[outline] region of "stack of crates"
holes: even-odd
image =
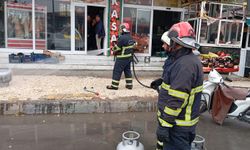
[[[43,61],[48,58],[50,57],[44,54],[34,53],[33,52],[29,55],[26,55],[22,53],[13,54],[15,53],[13,53],[9,55],[9,63],[31,63]]]

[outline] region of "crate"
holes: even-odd
[[[19,55],[13,54],[9,54],[9,63],[22,63],[22,59],[23,57]]]
[[[22,59],[22,62],[25,63],[32,63],[33,62],[33,58],[32,55],[24,55]]]

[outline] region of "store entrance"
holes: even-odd
[[[165,31],[169,30],[172,25],[180,21],[181,19],[181,12],[167,11],[158,10],[154,10],[153,28],[152,45],[152,56],[162,57],[165,55],[164,51],[162,47],[161,36]]]
[[[107,33],[107,31],[105,31],[104,24],[104,7],[88,6],[87,9],[87,54],[90,55],[102,55],[103,53],[104,41],[104,37],[96,37],[97,31],[99,35],[101,31],[102,32]]]

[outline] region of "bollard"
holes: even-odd
[[[9,86],[9,83],[12,79],[12,73],[10,69],[6,68],[1,68],[0,71],[0,87],[5,87]]]

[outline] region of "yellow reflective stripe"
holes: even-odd
[[[169,95],[179,98],[184,99],[184,100],[188,99],[189,95],[189,94],[186,93],[181,91],[170,89],[169,88],[168,93]]]
[[[194,95],[194,94],[190,96],[188,106],[186,107],[185,120],[190,121],[191,119],[191,114],[192,108],[194,101],[194,97],[195,99]]]
[[[134,45],[129,45],[131,46],[125,46],[122,48],[126,50],[127,49],[134,48]]]
[[[161,85],[162,88],[168,91],[170,89],[170,85],[167,84],[163,82]]]
[[[183,110],[181,109],[174,110],[166,106],[164,109],[164,112],[169,115],[176,116],[180,115],[178,114]]]
[[[132,46],[126,46],[122,47],[122,55],[124,55],[125,51],[128,49],[134,48],[134,45],[130,45]]]
[[[112,82],[117,83],[118,83],[120,82],[116,80],[112,80]]]
[[[122,49],[116,45],[112,50],[115,51],[120,51]]]
[[[194,87],[191,91],[191,95],[197,93],[202,92],[203,88],[203,85],[199,86],[195,88]]]
[[[171,86],[163,82],[161,86],[162,86],[163,89],[167,90],[169,95],[179,98],[186,100],[187,100],[189,96],[190,95],[186,93],[181,91],[171,89],[170,87]]]
[[[132,80],[132,78],[125,78],[125,80]]]
[[[185,120],[190,121],[191,120],[191,116],[192,108],[194,101],[196,92],[197,93],[202,92],[203,88],[203,86],[199,86],[195,88],[194,87],[191,91],[191,94],[189,98],[189,102],[187,107],[186,108]]]
[[[133,54],[128,54],[126,55],[117,55],[117,58],[122,58],[131,57],[132,55]]]
[[[118,88],[118,86],[113,84],[110,86]]]
[[[158,121],[159,121],[162,127],[173,127],[173,125],[165,121],[159,117],[158,116]]]
[[[158,109],[157,116],[160,117],[161,115],[161,113]]]
[[[196,124],[197,122],[198,124],[199,118],[198,116],[197,118],[189,121],[181,120],[176,119],[176,121],[175,119],[176,125],[181,126],[192,126]]]
[[[157,141],[157,143],[158,145],[163,146],[163,142]]]

